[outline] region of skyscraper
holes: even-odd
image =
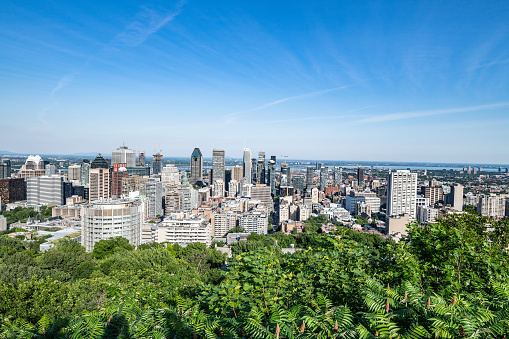
[[[417,173],[413,173],[409,170],[398,170],[389,174],[387,193],[387,216],[396,216],[407,213],[411,219],[415,219],[416,217],[417,180]]]
[[[191,168],[191,177],[189,181],[190,184],[195,185],[199,185],[199,186],[203,185],[203,157],[201,152],[199,148],[195,148],[192,153],[191,158],[190,166]]]
[[[81,184],[84,185],[88,185],[89,183],[89,172],[91,165],[89,161],[90,160],[84,159],[82,163],[81,164]]]
[[[257,160],[256,158],[252,158],[251,161],[251,183],[254,184],[256,183],[257,179]]]
[[[210,184],[215,184],[213,183],[217,180],[221,180],[225,183],[226,182],[225,177],[225,151],[223,150],[213,150],[213,155],[212,159],[213,163],[212,179]]]
[[[148,178],[145,184],[145,194],[149,200],[149,210],[147,216],[150,218],[156,218],[159,214],[159,216],[163,215],[162,204],[162,195],[163,187],[161,182],[159,178]]]
[[[321,191],[325,191],[325,189],[328,185],[328,180],[329,170],[327,166],[324,166],[320,168],[320,189]]]
[[[365,172],[363,168],[359,167],[357,169],[357,174],[358,186],[360,187],[364,187],[365,185]]]
[[[163,163],[163,156],[160,150],[160,152],[154,154],[153,157],[153,174],[158,174],[161,172]]]
[[[141,167],[145,167],[146,160],[145,159],[145,154],[142,150],[141,152],[139,152],[138,156],[138,160],[136,166]]]
[[[110,187],[110,169],[108,164],[104,158],[99,153],[98,155],[91,164],[89,172],[89,200],[92,202],[101,199],[105,199],[109,198],[111,194]]]
[[[242,180],[243,174],[243,167],[241,166],[233,166],[231,170],[231,176],[232,180],[235,180],[238,184]]]
[[[0,163],[0,179],[10,178],[11,176],[11,161],[8,159],[2,159]]]
[[[124,163],[115,163],[114,165],[113,163],[112,176],[112,190],[111,195],[117,197],[115,198],[120,198],[122,194],[122,179],[128,177],[128,172],[126,168],[126,164]]]
[[[257,175],[258,183],[260,184],[264,184],[266,183],[266,179],[265,160],[265,152],[259,152],[257,166]]]
[[[459,184],[455,184],[451,186],[450,200],[452,207],[453,208],[458,211],[462,211],[463,209],[463,185]]]
[[[252,176],[251,169],[251,152],[249,148],[245,148],[244,150],[243,157],[243,177],[245,178],[244,183],[247,184],[251,184],[251,174]]]
[[[136,154],[135,150],[128,149],[128,147],[123,145],[124,146],[121,146],[117,149],[112,150],[112,162],[111,160],[112,165],[119,163],[128,165],[125,167],[134,167],[136,163]]]
[[[281,165],[281,181],[280,185],[283,186],[291,186],[291,171],[286,162]]]
[[[342,168],[340,167],[334,167],[334,186],[340,186],[342,183]]]
[[[271,156],[271,158],[268,162],[268,170],[267,174],[268,180],[268,186],[270,186],[271,192],[271,194],[275,196],[276,194],[276,181],[275,177],[276,173],[276,158],[275,156]]]
[[[309,166],[307,167],[306,176],[306,189],[309,190],[310,190],[313,185],[313,179],[314,171],[313,167]]]

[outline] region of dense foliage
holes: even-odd
[[[135,250],[122,239],[109,239],[88,254],[76,241],[64,241],[45,253],[28,250],[31,244],[22,240],[0,237],[0,248],[3,254],[0,269],[0,315],[3,322],[0,331],[1,338],[275,338],[375,338],[506,338],[509,334],[509,283],[508,268],[509,221],[492,221],[476,214],[451,215],[431,226],[411,225],[408,239],[399,242],[341,227],[334,235],[316,233],[322,220],[314,219],[309,222],[311,233],[286,235],[280,233],[264,236],[252,234],[247,241],[232,245],[233,256],[224,267],[225,255],[200,243],[185,247],[155,244],[144,245]],[[283,254],[281,250],[292,244],[299,249],[292,254]]]

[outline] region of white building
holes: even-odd
[[[158,214],[159,216],[163,216],[162,202],[162,184],[158,178],[148,178],[145,184],[145,194],[149,200],[149,205],[148,218],[156,218]]]
[[[268,219],[267,214],[257,211],[253,211],[251,212],[247,212],[243,214],[239,217],[239,226],[245,230],[248,233],[267,234],[268,223]]]
[[[59,206],[64,204],[63,177],[56,175],[44,176],[33,178],[27,178],[27,205],[30,206],[53,205]]]
[[[410,220],[415,220],[416,216],[417,181],[417,173],[413,173],[409,170],[399,170],[390,173],[388,182],[387,195],[387,216],[397,216],[405,213],[409,215]]]
[[[210,187],[212,187],[212,197],[216,198],[219,197],[224,197],[225,193],[225,184],[223,180],[221,179],[216,179],[218,180],[214,180],[214,184]]]
[[[162,168],[161,173],[161,180],[164,187],[168,185],[180,185],[181,183],[180,177],[180,173],[178,169],[175,165],[171,164],[167,164],[166,166]]]
[[[137,151],[128,149],[128,147],[124,146],[120,146],[118,149],[112,150],[112,157],[111,164],[123,163],[127,164],[127,167],[135,167],[136,163],[136,152]]]
[[[231,197],[235,197],[238,195],[239,189],[239,182],[236,182],[238,181],[232,179],[229,183],[228,186],[228,196]]]
[[[439,214],[439,209],[434,208],[429,206],[417,206],[417,220],[421,223],[427,224],[428,223],[434,223]]]
[[[506,197],[501,195],[489,194],[491,195],[480,195],[479,198],[477,208],[477,212],[485,216],[493,218],[501,218],[505,216]]]
[[[212,227],[210,223],[204,221],[204,219],[193,215],[187,218],[177,213],[165,218],[162,222],[157,225],[157,228],[154,232],[154,240],[160,243],[167,242],[171,244],[177,244],[185,246],[185,245],[199,242],[210,246],[212,237]]]
[[[356,207],[358,202],[365,203],[370,206],[370,211],[373,213],[377,213],[380,211],[380,207],[381,201],[379,197],[377,197],[376,193],[366,192],[361,192],[351,191],[347,196],[346,194],[345,206],[347,210],[351,213],[356,213]]]
[[[141,202],[128,199],[122,200],[114,200],[109,199],[92,202],[89,206],[83,206],[81,211],[82,221],[82,229],[81,242],[88,252],[92,251],[96,243],[103,239],[107,239],[115,237],[122,237],[127,239],[129,243],[135,246],[140,245],[141,238],[142,208]]]

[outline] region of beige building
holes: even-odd
[[[139,192],[139,195],[145,195],[146,193],[145,189],[148,178],[140,177],[136,175],[135,176],[122,178],[122,195],[128,196],[130,191],[131,192],[135,192],[135,191]]]
[[[243,175],[243,167],[241,166],[233,166],[231,170],[231,179],[237,181],[235,182],[240,183],[242,179]]]
[[[391,235],[398,233],[402,236],[406,236],[408,235],[407,230],[407,225],[409,222],[409,216],[408,214],[404,214],[399,216],[387,217],[386,226],[386,234]]]
[[[227,232],[235,227],[237,222],[237,215],[234,213],[213,213],[211,219],[213,234],[214,237],[223,237]]]
[[[90,168],[89,173],[89,201],[93,202],[100,199],[108,199],[111,195],[110,186],[111,182],[110,175],[110,169],[100,168]]]

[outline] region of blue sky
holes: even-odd
[[[213,148],[225,149],[227,156],[241,157],[244,142],[252,151],[303,159],[508,163],[509,99],[509,1],[182,1],[92,1],[3,1],[0,16],[0,150],[29,153],[109,152],[124,142],[130,147],[152,153],[153,149],[161,147],[165,156],[186,156],[199,146],[206,157],[211,155]]]

